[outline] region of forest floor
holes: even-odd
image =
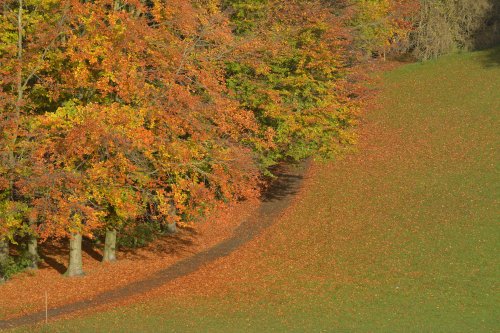
[[[500,135],[500,49],[448,56],[425,64],[409,64],[383,74],[377,105],[364,116],[358,151],[334,162],[312,164],[298,192],[273,220],[234,251],[200,266],[194,271],[139,294],[67,315],[64,319],[29,327],[29,331],[52,332],[352,332],[493,332],[500,327],[498,284],[500,277],[498,254],[499,233]]]

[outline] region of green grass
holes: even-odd
[[[338,162],[322,165],[312,179],[300,202],[259,240],[258,246],[242,250],[244,260],[226,258],[231,264],[207,275],[208,282],[218,285],[221,293],[194,293],[188,297],[165,297],[103,313],[36,327],[41,331],[83,332],[269,332],[492,332],[500,330],[498,284],[500,276],[498,259],[500,235],[498,226],[500,189],[499,165],[500,60],[499,51],[489,51],[449,56],[432,62],[407,65],[384,75],[385,86],[380,97],[382,108],[367,114],[367,121],[373,126],[369,144],[356,155]],[[222,282],[217,279],[226,272]]]

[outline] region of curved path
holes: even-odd
[[[193,256],[180,261],[156,273],[148,278],[102,293],[91,299],[88,299],[48,309],[48,318],[53,318],[101,305],[146,292],[163,285],[175,279],[192,273],[204,265],[230,254],[241,246],[254,238],[277,219],[291,203],[294,196],[299,189],[308,164],[304,163],[297,166],[287,166],[278,172],[278,177],[263,196],[261,206],[257,214],[243,221],[230,238],[208,249]],[[0,329],[14,328],[19,326],[38,323],[44,320],[46,315],[45,310],[15,318],[0,321]]]

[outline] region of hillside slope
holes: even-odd
[[[357,152],[340,161],[314,164],[305,185],[292,208],[257,239],[229,256],[140,298],[138,302],[117,309],[54,323],[40,330],[70,332],[121,331],[202,332],[263,332],[276,331],[299,332],[489,332],[499,328],[498,292],[499,268],[498,258],[500,235],[498,226],[500,185],[499,161],[500,63],[499,50],[444,57],[438,61],[404,66],[383,76],[384,85],[379,100],[380,107],[366,115],[362,141]]]

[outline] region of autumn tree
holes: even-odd
[[[34,175],[25,185],[26,193],[33,193],[34,211],[43,222],[39,227],[41,237],[70,237],[72,252],[70,260],[78,263],[73,275],[81,274],[81,235],[93,236],[102,227],[107,230],[104,260],[115,259],[116,231],[127,224],[146,222],[156,219],[170,226],[180,220],[193,220],[215,206],[217,201],[228,200],[251,194],[255,186],[256,173],[249,150],[237,142],[256,130],[253,113],[238,108],[238,104],[228,98],[218,60],[225,52],[225,42],[232,36],[225,17],[212,8],[210,14],[202,7],[183,2],[125,3],[112,1],[100,3],[72,3],[66,12],[67,22],[60,49],[65,51],[51,57],[51,68],[56,70],[47,74],[43,89],[49,93],[50,102],[56,106],[54,111],[42,113],[35,121],[36,145],[31,159],[37,162]]]
[[[43,96],[37,89],[41,73],[47,65],[47,61],[57,42],[61,25],[64,20],[64,15],[59,1],[43,0],[5,0],[0,9],[2,17],[0,24],[0,78],[0,145],[1,149],[0,160],[0,225],[2,249],[7,249],[6,242],[13,241],[16,234],[27,235],[30,239],[28,247],[32,260],[32,267],[36,266],[37,259],[36,246],[36,222],[28,213],[30,208],[29,204],[21,194],[19,182],[29,175],[31,162],[28,157],[31,148],[28,142],[33,138],[30,130],[31,118],[42,104],[40,100]]]
[[[253,32],[258,25],[267,15],[267,10],[269,7],[269,0],[222,0],[222,7],[229,12],[230,19],[234,25],[233,31],[237,34],[240,35]]]
[[[385,59],[387,54],[397,55],[405,52],[408,45],[409,33],[412,31],[415,18],[419,10],[419,4],[417,0],[356,0],[353,6],[349,7],[346,13],[348,20],[348,24],[352,31],[353,44],[355,51],[363,53],[365,57],[381,57]]]
[[[231,60],[227,62],[227,84],[243,107],[253,112],[260,125],[260,136],[269,144],[252,143],[260,158],[260,164],[265,169],[283,159],[299,160],[311,156],[333,156],[340,149],[353,142],[354,137],[350,129],[355,122],[356,102],[347,95],[348,60],[347,53],[347,32],[341,18],[337,17],[319,1],[269,1],[260,15],[250,15],[250,17],[258,17],[259,23],[254,29],[238,36],[243,46],[236,49]],[[238,5],[240,1],[233,1]],[[234,24],[241,24],[238,20]]]

